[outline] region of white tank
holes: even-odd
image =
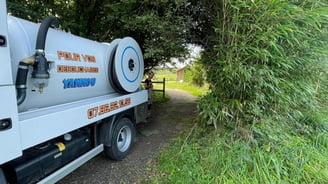
[[[45,50],[45,56],[50,65],[48,85],[40,92],[38,87],[35,86],[31,78],[32,67],[29,67],[29,72],[27,78],[26,100],[18,107],[20,112],[32,109],[47,107],[75,101],[119,92],[130,93],[136,91],[139,87],[143,76],[144,66],[143,59],[140,47],[135,40],[129,37],[114,40],[110,44],[101,43],[76,36],[59,30],[49,29],[46,39]],[[36,24],[16,17],[8,16],[8,23],[9,41],[14,82],[16,79],[16,75],[19,62],[23,59],[33,55],[35,51],[36,38],[40,24]]]

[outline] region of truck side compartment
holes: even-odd
[[[91,144],[90,131],[87,129],[84,130],[82,129],[57,138],[24,151],[23,156],[16,159],[4,165],[3,167],[9,183],[34,183],[45,177],[54,171],[91,149]]]

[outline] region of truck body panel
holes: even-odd
[[[0,108],[0,120],[2,121],[6,121],[4,120],[9,119],[12,127],[5,130],[0,130],[0,146],[1,150],[0,157],[0,165],[5,162],[21,155],[22,153],[21,140],[19,123],[18,119],[18,115],[16,103],[16,99],[15,90],[14,86],[10,85],[12,86],[0,86],[0,99],[1,103]]]
[[[1,55],[0,63],[1,67],[0,68],[0,86],[5,85],[12,85],[13,83],[12,75],[12,71],[10,59],[10,52],[8,40],[8,31],[7,16],[7,12],[6,5],[5,1],[0,1],[0,21],[1,19],[0,28],[0,36],[1,40],[0,45],[0,57]]]
[[[0,150],[6,150],[6,154],[0,153],[0,165],[5,162],[21,155],[22,154],[20,134],[20,128],[18,122],[18,115],[16,103],[16,95],[15,88],[13,84],[12,74],[12,70],[10,56],[10,51],[8,39],[7,11],[5,1],[0,1],[0,21],[1,19],[0,28],[0,66],[0,103],[1,101],[0,110],[0,145]],[[10,123],[9,127],[6,127],[5,123]]]
[[[85,100],[70,103],[32,111],[33,112],[28,112],[20,113],[19,117],[20,121],[22,143],[21,141],[22,149],[25,149],[50,139],[90,124],[97,121],[113,115],[145,102],[147,97],[145,89],[141,91],[126,95],[113,94]],[[102,112],[101,108],[106,109],[112,105],[112,107],[117,109]]]

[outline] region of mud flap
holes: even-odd
[[[148,102],[141,104],[135,107],[134,111],[135,115],[136,123],[139,124],[137,123],[147,122],[148,114]]]

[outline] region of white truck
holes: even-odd
[[[110,43],[101,43],[83,38],[52,28],[58,26],[58,20],[54,17],[48,17],[40,24],[33,23],[7,14],[6,1],[0,0],[0,133],[0,184],[7,183],[54,183],[62,178],[101,152],[112,159],[120,160],[126,157],[133,143],[136,124],[145,120],[147,115],[147,91],[139,89],[144,70],[144,64],[141,49],[135,40],[129,37],[114,40]]]

